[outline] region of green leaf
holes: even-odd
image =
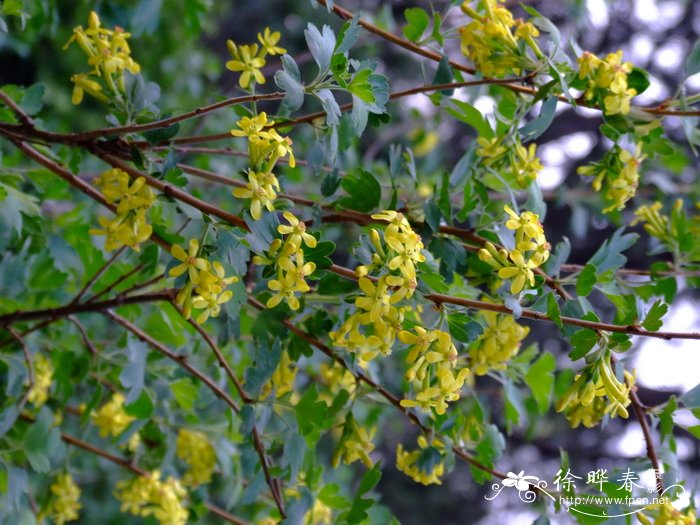
[[[2,4],[2,14],[12,16],[21,16],[23,7],[23,0],[4,0]]]
[[[554,357],[549,353],[542,353],[540,357],[532,364],[524,376],[524,380],[531,390],[538,407],[540,413],[544,414],[549,407],[552,392],[554,384],[554,371],[556,367],[556,362]]]
[[[650,85],[649,75],[647,71],[638,67],[634,67],[627,77],[628,88],[635,89],[638,95],[642,94]]]
[[[152,398],[147,389],[144,389],[138,399],[133,403],[125,405],[125,412],[139,419],[149,419],[153,413],[155,406]]]
[[[301,81],[300,72],[298,66],[294,60],[290,55],[286,54],[281,57],[283,69],[275,72],[274,79],[276,83],[285,94],[283,104],[287,111],[291,113],[297,110],[303,105],[305,90]]]
[[[23,98],[19,106],[30,116],[35,116],[40,112],[43,106],[42,100],[45,91],[45,87],[43,84],[37,83],[25,89]]]
[[[129,338],[127,351],[128,363],[122,370],[119,376],[120,383],[129,391],[124,402],[128,405],[132,403],[138,399],[140,395],[144,385],[146,358],[148,354],[148,346],[141,341]]]
[[[696,409],[700,408],[700,383],[680,397],[679,399],[683,404],[687,408],[692,409]]]
[[[695,42],[695,43],[690,53],[686,59],[685,68],[686,76],[691,76],[699,72],[700,72],[700,39]]]
[[[404,12],[404,16],[408,24],[402,29],[402,31],[405,37],[412,42],[417,42],[428,26],[430,21],[428,13],[423,9],[418,7],[406,9]]]
[[[53,425],[53,418],[49,410],[43,409],[34,423],[29,427],[24,436],[22,443],[22,449],[33,470],[40,473],[48,472],[50,469],[52,457],[57,453],[61,444],[60,432],[58,428]]]
[[[559,328],[563,328],[563,324],[561,316],[561,312],[556,298],[554,294],[550,292],[547,298],[547,314],[555,323]]]
[[[334,252],[336,245],[330,241],[322,241],[317,243],[315,248],[304,247],[304,259],[308,262],[315,262],[317,269],[329,268],[334,263],[328,256]]]
[[[178,122],[169,126],[162,128],[146,131],[142,133],[145,139],[151,144],[157,144],[167,142],[178,134],[180,126]]]
[[[658,331],[664,323],[661,320],[668,310],[668,305],[662,302],[662,300],[657,300],[652,306],[641,325],[649,331]]]
[[[480,137],[491,138],[495,135],[491,126],[479,110],[472,105],[463,101],[452,99],[449,105],[445,108],[448,113],[458,120],[469,125],[475,129]]]
[[[338,202],[342,207],[362,212],[369,212],[375,209],[379,204],[381,197],[381,187],[379,183],[371,173],[362,169],[358,168],[344,177],[341,182],[341,186],[350,196],[342,198]]]
[[[448,314],[447,319],[449,330],[452,337],[457,341],[468,344],[476,340],[483,332],[483,328],[479,323],[475,321],[467,314],[460,312],[457,312]]]
[[[589,263],[584,266],[577,280],[576,287],[577,294],[582,297],[588,296],[593,289],[597,281],[598,270],[595,265]]]
[[[336,39],[332,30],[328,25],[324,25],[320,32],[317,27],[308,22],[307,28],[304,33],[308,47],[315,61],[319,68],[319,77],[327,72],[330,66],[331,60],[336,44]]]
[[[550,126],[554,118],[558,100],[557,97],[551,97],[542,104],[539,116],[534,119],[523,126],[519,130],[523,142],[535,140],[543,134]]]
[[[246,369],[245,378],[246,388],[251,395],[256,395],[265,382],[272,376],[280,361],[282,350],[282,346],[276,338],[271,346],[264,344],[261,340],[256,349],[254,365]],[[262,318],[262,315],[258,315],[256,321]],[[260,322],[267,324],[264,319]],[[280,329],[284,326],[279,324]]]
[[[170,383],[170,387],[171,391],[178,405],[184,410],[188,412],[191,412],[199,395],[199,390],[195,384],[188,378],[182,378]]]
[[[333,172],[326,174],[321,184],[321,192],[324,197],[327,197],[332,195],[336,192],[340,185],[341,181],[337,170],[334,170]]]
[[[583,328],[574,333],[570,340],[570,342],[573,348],[569,355],[570,359],[577,360],[587,355],[597,342],[598,338],[596,334],[593,330],[587,328]]]
[[[320,436],[323,425],[327,417],[328,407],[324,401],[319,401],[316,385],[312,385],[297,403],[294,408],[298,426],[300,432],[305,439],[309,448],[314,449]]]
[[[631,233],[623,235],[624,227],[615,231],[612,237],[605,241],[594,255],[588,262],[596,266],[601,274],[609,270],[616,270],[622,267],[628,259],[621,253],[634,245],[639,238],[639,234]]]
[[[359,25],[360,17],[358,13],[352,20],[345,23],[338,32],[335,50],[336,54],[341,53],[345,53],[351,49],[351,48],[356,42],[359,36],[361,29]],[[328,2],[329,6],[332,2]]]

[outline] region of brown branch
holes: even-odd
[[[17,322],[41,319],[45,318],[55,320],[73,314],[77,314],[87,312],[93,312],[121,306],[162,301],[169,301],[174,295],[177,290],[171,289],[168,289],[160,291],[146,293],[138,295],[116,298],[108,300],[91,303],[69,304],[64,306],[37,310],[17,311],[8,314],[0,315],[0,326],[7,325]]]
[[[141,271],[145,265],[142,263],[133,268],[129,271],[118,278],[113,282],[97,293],[88,299],[86,302],[89,303],[96,301],[100,297],[110,292],[110,291],[133,275]]]
[[[561,320],[565,324],[587,328],[597,331],[603,331],[621,333],[632,335],[665,339],[695,339],[700,340],[700,333],[694,332],[654,332],[643,329],[635,325],[617,325],[574,318],[561,315]],[[423,296],[437,305],[446,304],[451,304],[468,308],[497,312],[512,315],[513,311],[501,304],[491,303],[436,293],[430,293]],[[543,313],[527,309],[522,309],[521,316],[530,319],[555,323],[553,319]],[[334,264],[327,270],[348,279],[358,281],[354,271]]]
[[[394,100],[415,94],[435,91],[439,91],[463,87],[483,85],[504,85],[509,86],[511,82],[518,81],[524,79],[519,78],[497,79],[483,79],[471,81],[457,82],[420,86],[408,89],[390,94],[389,99]],[[217,141],[226,139],[231,137],[230,132],[208,135],[179,137],[171,141],[172,144],[179,145],[183,145]],[[325,117],[326,113],[322,110],[289,120],[281,120],[274,123],[271,128],[281,128],[295,126],[300,124],[313,122],[314,120]],[[341,112],[347,111],[353,108],[353,103],[347,103],[339,106]],[[130,143],[138,147],[145,148],[150,146],[149,142],[143,141]]]
[[[83,142],[106,136],[111,136],[129,133],[139,133],[151,130],[165,128],[179,122],[193,118],[202,116],[217,110],[234,105],[265,100],[277,100],[284,97],[284,92],[274,92],[267,94],[257,94],[238,97],[230,98],[205,106],[200,107],[186,113],[168,118],[148,123],[127,125],[123,126],[108,128],[104,128],[82,133],[72,134],[73,142]]]
[[[8,108],[14,112],[24,127],[34,127],[34,123],[32,119],[13,99],[2,90],[0,90],[0,99]]]
[[[77,304],[85,293],[91,288],[94,284],[109,267],[125,250],[124,246],[115,251],[115,253],[107,261],[100,266],[100,267],[77,294],[71,303],[72,304]]]
[[[68,315],[66,318],[72,323],[76,326],[80,333],[84,343],[87,348],[94,358],[98,355],[98,351],[90,339],[85,329],[76,317],[72,315]]]
[[[197,331],[214,353],[219,365],[225,370],[227,375],[244,403],[252,403],[254,400],[250,398],[243,388],[242,385],[224,356],[223,353],[211,336],[204,330],[200,324],[190,317],[186,317],[180,307],[172,300],[171,304],[190,325]]]
[[[656,484],[656,489],[659,497],[663,497],[664,485],[660,462],[657,454],[655,448],[649,425],[646,419],[645,411],[636,391],[636,387],[632,387],[630,391],[630,400],[636,417],[640,425],[644,438],[646,446],[646,452],[649,459],[655,472]]]
[[[621,268],[615,271],[616,274],[627,275],[649,276],[654,275],[675,276],[692,277],[696,277],[700,276],[700,270],[695,271],[693,270],[676,270],[672,269],[673,263],[669,262],[665,262],[669,268],[668,270],[654,271],[646,269]],[[575,273],[583,270],[585,266],[577,264],[561,264],[560,270],[567,273]]]

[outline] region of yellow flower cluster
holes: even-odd
[[[295,363],[292,361],[287,352],[283,351],[278,365],[268,382],[262,387],[260,397],[262,399],[266,398],[274,389],[276,398],[281,398],[286,394],[293,391],[294,383],[298,369]]]
[[[515,231],[515,248],[510,250],[498,249],[490,242],[485,242],[485,248],[480,249],[478,253],[479,259],[488,264],[498,271],[499,278],[512,279],[510,290],[512,294],[520,293],[526,286],[533,287],[535,283],[533,270],[546,262],[550,254],[550,246],[545,237],[543,228],[539,221],[539,215],[526,211],[519,215],[506,205],[504,209],[510,218],[506,222],[506,228]]]
[[[49,518],[57,525],[62,525],[67,522],[79,519],[79,511],[82,506],[79,502],[81,492],[69,473],[65,473],[58,474],[54,483],[50,486],[50,490],[53,495],[46,507],[42,510],[39,516],[39,523],[45,518]]]
[[[103,216],[99,216],[99,223],[103,229],[92,229],[88,232],[93,235],[106,235],[105,249],[109,251],[125,246],[129,246],[136,251],[140,251],[139,245],[150,237],[152,233],[152,226],[148,223],[147,212],[155,200],[155,196],[143,177],[136,178],[132,183],[128,174],[117,167],[104,172],[94,180],[95,185],[100,189],[106,201],[111,204],[116,206],[116,217],[111,220]]]
[[[319,368],[319,376],[322,382],[328,388],[319,392],[319,399],[331,404],[341,389],[346,390],[352,398],[356,389],[356,380],[354,375],[348,370],[334,362],[330,364],[322,363]]]
[[[649,234],[662,240],[666,240],[668,236],[669,221],[667,216],[660,213],[663,207],[661,203],[657,201],[653,204],[640,206],[635,212],[635,218],[631,225],[633,226],[639,223],[643,223],[645,229]]]
[[[586,51],[578,58],[579,70],[579,79],[586,81],[585,96],[586,100],[592,100],[599,104],[606,115],[621,114],[625,115],[629,113],[631,99],[637,94],[636,90],[628,88],[628,74],[633,70],[633,65],[629,62],[622,62],[622,50],[615,53],[610,53],[602,60],[592,53]]]
[[[495,137],[491,139],[480,137],[476,139],[480,147],[475,152],[480,157],[482,163],[487,169],[504,174],[506,178],[514,180],[521,188],[526,188],[537,179],[538,174],[543,168],[536,154],[536,143],[531,143],[528,147],[524,147],[516,135],[512,144],[503,144],[504,137]]]
[[[204,484],[209,483],[216,465],[216,454],[214,448],[205,435],[201,432],[182,428],[179,432],[176,441],[176,449],[177,457],[184,461],[189,465],[189,469],[183,478],[183,484],[187,486],[194,487]]]
[[[166,481],[161,481],[160,471],[156,470],[145,476],[139,477],[132,480],[118,482],[114,496],[121,502],[120,508],[122,512],[129,512],[134,515],[147,516],[153,516],[162,525],[183,525],[187,523],[189,513],[184,502],[187,492],[179,481],[172,477],[168,477]]]
[[[267,119],[267,113],[263,112],[253,117],[244,117],[237,122],[238,129],[231,130],[232,135],[238,137],[247,137],[250,168],[248,172],[248,182],[246,186],[234,189],[233,194],[236,198],[250,199],[250,213],[254,220],[260,219],[264,207],[269,211],[274,211],[274,202],[280,189],[279,183],[276,177],[272,172],[278,160],[288,155],[290,167],[295,167],[295,158],[291,147],[292,143],[291,138],[281,136],[273,127],[274,121]]]
[[[459,399],[461,390],[469,373],[469,368],[456,369],[457,351],[449,334],[440,330],[432,330],[428,331],[419,326],[414,326],[415,334],[404,330],[398,333],[399,341],[412,346],[406,359],[410,367],[406,373],[406,379],[413,384],[416,391],[415,399],[402,399],[400,403],[402,407],[411,408],[416,407],[425,412],[429,412],[433,409],[439,414],[444,414],[447,408],[448,403]]]
[[[335,469],[342,462],[349,465],[359,460],[368,468],[372,468],[373,463],[369,455],[375,448],[372,441],[377,429],[373,427],[369,432],[357,422],[350,412],[346,419],[341,437],[332,459],[332,464]]]
[[[136,418],[127,414],[124,410],[125,397],[120,393],[114,393],[109,402],[105,403],[99,410],[95,411],[90,415],[93,423],[98,429],[101,437],[114,436],[120,435]]]
[[[39,353],[33,357],[33,364],[34,380],[28,393],[27,400],[35,405],[36,408],[40,407],[48,400],[49,392],[52,382],[54,370],[51,360],[43,354]]]
[[[484,375],[490,370],[504,370],[509,360],[518,353],[522,340],[529,334],[529,327],[518,324],[512,316],[485,311],[481,314],[487,325],[483,332],[478,339],[470,348],[471,368],[478,375]]]
[[[643,525],[696,525],[696,514],[694,509],[690,507],[682,511],[675,508],[670,502],[649,505],[641,512],[636,514],[638,521]],[[651,513],[653,516],[647,516],[647,513]]]
[[[473,61],[477,69],[486,77],[501,77],[513,74],[520,75],[523,70],[534,68],[534,63],[527,54],[526,47],[530,48],[538,59],[543,56],[535,39],[539,36],[539,31],[532,23],[514,19],[511,12],[495,0],[483,0],[480,4],[485,12],[480,12],[470,7],[470,1],[464,1],[461,6],[462,11],[473,20],[459,29],[462,53]]]
[[[86,93],[106,103],[109,97],[102,91],[105,85],[113,96],[125,92],[124,83],[124,71],[128,71],[133,75],[140,73],[140,66],[132,58],[130,48],[127,41],[131,35],[118,26],[111,30],[102,28],[98,15],[93,11],[89,14],[87,30],[80,26],[74,28],[72,36],[63,48],[66,49],[72,42],[76,42],[87,56],[89,65],[94,69],[88,73],[72,75],[71,80],[74,84],[72,102],[76,105],[81,103]]]
[[[356,312],[346,319],[339,329],[329,334],[335,346],[343,348],[350,352],[357,353],[361,361],[368,361],[375,358],[378,354],[390,355],[394,343],[404,317],[405,308],[397,308],[395,304],[412,296],[417,285],[416,265],[425,260],[421,238],[413,230],[403,214],[391,210],[372,215],[372,219],[389,222],[384,231],[384,245],[378,229],[372,229],[369,236],[374,249],[371,264],[358,266],[354,271],[359,277],[358,284],[362,293],[355,300]],[[375,271],[382,273],[375,282],[367,275]]]
[[[304,253],[302,245],[312,248],[317,246],[317,239],[307,232],[304,222],[298,220],[291,212],[285,211],[283,215],[290,225],[278,225],[278,232],[284,236],[284,240],[278,238],[271,243],[266,255],[258,255],[253,258],[254,263],[260,265],[273,265],[275,272],[276,278],[269,281],[267,287],[275,293],[268,300],[266,304],[267,308],[273,308],[284,300],[292,310],[296,310],[301,306],[296,294],[309,292],[310,288],[305,278],[312,274],[316,268],[315,262],[304,262]]]
[[[169,272],[170,277],[177,277],[187,272],[188,282],[178,293],[176,297],[176,304],[182,308],[185,315],[189,320],[193,308],[201,311],[197,317],[197,322],[201,324],[211,317],[217,317],[221,310],[221,305],[231,300],[233,292],[225,289],[229,284],[237,282],[238,278],[234,276],[226,277],[225,270],[222,264],[217,261],[211,263],[206,259],[199,256],[200,247],[197,239],[190,239],[187,253],[180,245],[172,245],[170,254],[181,263],[174,267]]]
[[[595,177],[592,185],[595,191],[599,191],[605,186],[604,196],[606,206],[603,210],[604,214],[614,210],[622,210],[630,199],[634,197],[639,183],[639,175],[638,168],[647,156],[643,154],[639,143],[634,154],[617,146],[610,150],[601,161],[592,163],[586,166],[582,166],[577,169],[577,174]]]
[[[437,439],[433,439],[430,445],[427,439],[422,435],[418,437],[417,441],[420,449],[409,452],[404,450],[402,445],[398,444],[396,452],[396,465],[397,469],[410,477],[416,482],[424,485],[437,484],[441,484],[441,477],[444,473],[444,464],[442,461],[438,462],[429,462],[430,466],[430,470],[426,470],[425,466],[421,464],[422,456],[429,446],[432,448],[432,452],[442,455],[445,446]]]
[[[269,27],[264,29],[264,33],[258,33],[258,40],[260,44],[241,45],[237,45],[231,40],[227,40],[227,47],[233,59],[226,62],[226,68],[234,72],[240,72],[239,85],[244,89],[248,88],[252,80],[260,84],[264,84],[266,80],[261,70],[266,64],[265,56],[269,55],[281,55],[286,53],[286,49],[277,46],[281,36],[280,32],[271,32]]]
[[[620,382],[611,368],[610,355],[598,359],[597,363],[588,367],[576,377],[572,385],[557,403],[556,410],[563,413],[573,428],[578,427],[581,423],[586,427],[591,428],[598,424],[605,414],[609,414],[611,418],[618,416],[625,418],[630,417],[627,408],[630,403],[630,392],[634,385],[635,376],[628,371],[624,371],[625,382]]]

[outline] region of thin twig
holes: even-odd
[[[115,252],[106,262],[102,264],[99,268],[78,293],[73,300],[71,304],[77,304],[85,293],[88,291],[101,276],[120,255],[125,251],[126,247],[124,246],[115,251]]]
[[[177,290],[171,289],[168,289],[155,292],[150,292],[132,296],[122,297],[91,303],[70,304],[59,307],[36,310],[19,310],[8,314],[0,315],[0,326],[7,325],[20,321],[36,320],[45,318],[52,319],[58,319],[73,314],[77,314],[87,312],[93,312],[121,306],[162,301],[169,301],[174,295]]]
[[[94,358],[98,355],[98,351],[90,339],[85,329],[79,321],[74,315],[68,315],[66,318],[77,327],[80,333],[84,343],[87,348]]]

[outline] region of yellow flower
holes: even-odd
[[[196,284],[200,281],[199,271],[209,271],[211,267],[210,263],[205,258],[197,257],[199,250],[199,242],[195,239],[189,240],[189,249],[187,253],[180,245],[173,245],[171,248],[171,255],[182,263],[170,269],[169,275],[172,277],[177,277],[188,271],[189,280]]]
[[[253,219],[259,220],[262,214],[262,208],[264,207],[269,211],[274,211],[274,201],[277,195],[273,188],[278,185],[276,178],[271,174],[271,178],[267,177],[264,173],[258,173],[251,170],[248,173],[248,185],[244,188],[237,188],[233,190],[233,196],[240,198],[246,198],[251,199],[250,213]]]
[[[199,295],[211,294],[220,294],[229,284],[238,282],[240,280],[235,276],[226,277],[223,265],[220,262],[216,261],[211,264],[210,270],[206,270],[200,271],[198,275],[199,281],[196,290]]]
[[[627,408],[630,403],[630,391],[634,386],[635,376],[628,371],[624,371],[625,382],[620,382],[612,370],[609,355],[606,355],[585,369],[575,379],[572,385],[557,403],[556,410],[564,413],[572,427],[576,428],[581,423],[587,427],[594,427],[607,413],[612,418],[618,416],[625,418],[630,417]]]
[[[135,419],[133,416],[128,416],[124,410],[125,397],[119,393],[114,393],[109,401],[98,410],[92,413],[91,418],[93,423],[98,429],[101,437],[114,436],[120,435]]]
[[[498,271],[498,276],[507,279],[512,279],[510,290],[511,294],[516,294],[522,291],[527,283],[531,288],[535,283],[534,274],[530,262],[525,260],[522,253],[518,250],[510,250],[509,256],[514,265],[505,267]]]
[[[471,367],[477,375],[484,375],[490,370],[504,370],[509,360],[518,353],[522,340],[529,334],[529,328],[518,324],[512,316],[499,314],[495,312],[482,312],[482,316],[488,325],[475,343],[470,347]]]
[[[333,468],[337,468],[341,461],[349,465],[359,460],[368,468],[372,468],[373,463],[369,455],[375,447],[372,441],[377,428],[372,428],[369,432],[363,427],[359,425],[351,413],[349,413],[343,427],[343,433],[337,447],[332,459]]]
[[[262,387],[260,398],[265,399],[274,388],[275,393],[275,397],[279,399],[288,393],[293,391],[294,383],[298,369],[295,363],[292,361],[287,352],[282,352],[281,358],[279,363],[268,382]]]
[[[579,79],[586,79],[588,84],[585,93],[585,99],[594,100],[603,108],[605,115],[613,115],[619,113],[625,115],[629,113],[631,99],[637,94],[636,90],[628,88],[627,77],[634,67],[630,62],[622,63],[622,51],[608,54],[604,60],[602,60],[590,52],[584,52],[579,59]]]
[[[216,454],[214,448],[208,440],[205,434],[201,432],[182,428],[178,433],[176,444],[176,449],[177,457],[184,461],[189,465],[189,469],[183,478],[183,484],[193,487],[211,482],[212,474],[216,465]]]
[[[102,86],[97,81],[93,80],[86,74],[76,74],[71,76],[70,80],[74,85],[71,102],[75,105],[79,105],[84,98],[84,94],[87,93],[92,96],[103,102],[107,102],[108,98],[102,93]]]
[[[67,522],[79,519],[79,511],[82,506],[79,502],[81,492],[69,473],[64,472],[57,475],[56,479],[50,487],[52,497],[48,505],[41,513],[40,518],[47,517],[53,521],[56,525],[62,525]]]
[[[233,59],[226,62],[226,68],[234,72],[242,72],[239,80],[239,84],[244,90],[250,85],[251,77],[259,84],[264,84],[266,80],[260,69],[265,66],[266,61],[262,56],[258,56],[258,44],[250,44],[252,45],[229,46],[229,50],[235,49],[237,53],[232,53]]]
[[[429,464],[431,465],[430,470],[426,470],[419,461],[424,453],[431,452],[440,456],[444,456],[444,445],[438,440],[434,438],[430,446],[425,436],[419,436],[418,441],[419,449],[409,452],[404,450],[402,444],[398,444],[396,452],[396,468],[410,477],[416,482],[424,485],[437,484],[442,484],[440,477],[444,474],[445,469],[443,461],[436,462],[432,460]]]
[[[644,229],[651,235],[663,241],[670,242],[669,220],[668,216],[660,213],[662,209],[662,204],[658,201],[650,205],[644,205],[639,207],[635,212],[635,218],[630,225],[634,226],[640,222],[644,224]]]
[[[636,514],[637,520],[643,525],[696,525],[696,514],[693,508],[689,507],[682,511],[677,509],[669,502],[649,505],[641,512]],[[648,513],[651,517],[647,516]]]
[[[121,503],[121,511],[146,517],[151,515],[163,525],[186,525],[189,515],[184,500],[188,492],[183,488],[180,482],[174,478],[170,477],[165,481],[161,481],[160,472],[156,470],[146,475],[127,481],[118,481],[115,496]]]
[[[284,218],[290,223],[289,226],[283,225],[278,225],[278,232],[284,235],[288,235],[288,242],[294,245],[297,249],[300,247],[303,239],[304,244],[310,248],[315,248],[317,244],[316,238],[306,232],[306,227],[305,223],[298,220],[291,212],[285,211],[283,214]]]
[[[29,391],[27,400],[35,405],[37,408],[42,406],[48,400],[50,387],[51,387],[54,370],[51,360],[43,354],[36,353],[33,360],[34,381]]]
[[[266,27],[263,34],[258,33],[258,39],[265,53],[272,55],[280,55],[285,54],[287,50],[276,45],[280,41],[281,35],[279,31],[271,32],[269,27]]]
[[[192,301],[192,306],[197,309],[204,309],[197,318],[197,322],[201,324],[205,323],[209,317],[217,317],[220,313],[221,309],[221,305],[231,300],[233,293],[229,289],[219,294],[208,293],[194,297]]]
[[[124,71],[128,71],[133,75],[140,73],[140,65],[131,58],[131,51],[127,41],[132,36],[117,26],[112,30],[102,28],[97,14],[93,11],[89,15],[87,31],[80,26],[74,28],[72,36],[66,44],[63,49],[67,49],[72,42],[76,42],[88,58],[88,64],[94,68],[90,73],[72,75],[71,80],[74,84],[72,102],[77,105],[81,103],[85,92],[104,102],[110,100],[105,95],[98,79],[104,82],[104,84],[113,94],[124,93]]]

